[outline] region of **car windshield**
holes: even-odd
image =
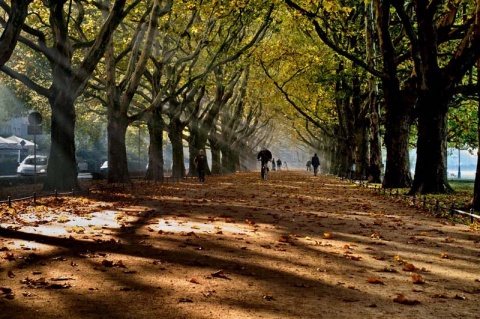
[[[47,165],[47,159],[43,157],[39,157],[38,159],[37,157],[36,165]],[[31,157],[33,158],[27,158],[24,163],[30,165],[35,165],[35,158]]]

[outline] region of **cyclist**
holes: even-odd
[[[257,158],[257,160],[261,161],[261,165],[262,179],[263,177],[263,168],[268,162],[272,160],[272,153],[268,150],[266,148],[262,148],[262,150],[258,153]]]

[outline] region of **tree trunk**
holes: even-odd
[[[145,178],[148,180],[154,180],[156,181],[164,179],[164,168],[163,145],[163,138],[164,124],[160,110],[161,109],[155,109],[152,113],[148,119],[147,124],[150,138],[149,151],[148,149],[149,158],[149,162],[148,167]]]
[[[382,169],[383,165],[382,160],[381,144],[380,131],[380,119],[379,115],[378,108],[375,97],[370,99],[370,136],[369,140],[370,148],[368,180],[371,183],[381,183]]]
[[[114,112],[109,107],[108,125],[107,123],[108,131],[108,183],[130,183],[130,178],[128,168],[128,163],[126,151],[126,145],[125,138],[128,125],[128,119],[120,112]]]
[[[477,163],[476,170],[474,187],[473,204],[472,206],[475,211],[480,211],[480,146],[477,150]],[[478,101],[477,118],[479,119],[477,122],[477,133],[478,141],[480,141],[480,100]],[[477,64],[477,89],[479,93],[480,91],[480,60],[478,60],[476,66]]]
[[[47,177],[43,187],[44,190],[52,191],[54,190],[63,191],[80,190],[77,177],[76,158],[76,153],[74,137],[74,131],[76,119],[74,104],[73,100],[64,96],[60,91],[52,96],[56,98],[50,102],[52,112],[51,121],[51,146],[47,170]]]
[[[212,174],[220,174],[222,173],[221,164],[221,154],[220,149],[210,143],[212,159],[212,170],[211,168]]]
[[[184,162],[183,145],[183,135],[182,137],[183,130],[183,126],[178,123],[178,120],[172,119],[169,125],[169,131],[168,135],[172,146],[172,159],[173,163],[172,170],[172,175],[174,179],[184,178],[186,175]]]
[[[357,126],[355,134],[356,142],[355,158],[357,159],[356,163],[356,167],[357,171],[356,174],[358,179],[365,179],[367,175],[369,158],[368,160],[368,135],[367,130],[366,121],[360,120],[361,124],[357,123]]]
[[[222,167],[224,171],[222,172],[227,173],[234,173],[236,170],[237,164],[239,161],[239,159],[238,155],[235,151],[228,147],[224,147],[223,149],[222,147]]]
[[[446,141],[447,123],[447,105],[449,98],[437,90],[428,90],[424,95],[419,98],[418,105],[419,112],[418,123],[417,159],[413,184],[409,194],[444,193],[450,193],[454,191],[447,182],[447,145]]]
[[[382,171],[382,158],[380,134],[380,123],[379,106],[377,102],[378,89],[376,80],[373,75],[368,75],[368,108],[369,118],[368,122],[369,126],[369,158],[367,178],[370,183],[381,183]],[[373,3],[365,6],[366,10],[365,14],[366,36],[366,54],[367,64],[374,69],[376,67],[375,58],[378,53],[374,41],[375,36],[374,33],[374,22],[373,18],[374,14]]]
[[[207,131],[204,124],[200,122],[197,118],[193,118],[189,124],[189,130],[190,134],[189,141],[189,150],[190,156],[189,163],[189,171],[188,175],[196,176],[198,173],[194,164],[194,157],[198,154],[200,150],[204,150],[206,155],[206,146],[208,135],[206,132]],[[211,175],[211,172],[208,163],[207,164],[205,175]]]
[[[355,139],[354,138],[354,115],[351,102],[350,104],[351,88],[345,83],[345,79],[341,75],[344,68],[343,63],[339,63],[337,74],[339,77],[336,82],[335,86],[335,90],[337,98],[335,102],[337,110],[339,124],[338,126],[337,135],[342,142],[339,145],[338,154],[338,168],[341,176],[345,176],[351,173],[350,170],[351,166],[354,162]]]
[[[385,104],[385,132],[384,141],[387,153],[385,173],[382,185],[385,188],[403,188],[412,186],[412,180],[410,171],[409,152],[409,137],[411,121],[411,111],[414,104],[404,102],[400,93],[400,85],[398,77],[396,57],[397,53],[394,46],[390,32],[391,3],[388,1],[374,0],[373,4],[375,15],[375,24],[378,35],[379,43],[379,51],[382,55],[384,73],[388,76],[382,77],[382,82]]]
[[[386,107],[385,134],[384,139],[387,153],[385,174],[382,186],[385,188],[402,188],[411,187],[412,183],[412,179],[410,171],[409,149],[410,115],[397,94],[387,94],[384,88],[385,95]]]

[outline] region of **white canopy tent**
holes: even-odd
[[[9,139],[0,137],[0,149],[21,149],[21,145],[19,143]]]
[[[14,135],[11,136],[4,139],[9,140],[16,143],[19,147],[20,148],[21,148],[32,150],[35,148],[35,144],[33,142],[22,138]],[[23,148],[22,145],[22,141],[24,141],[24,143]]]

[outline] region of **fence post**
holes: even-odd
[[[12,206],[11,196],[8,196],[8,205],[10,209]]]
[[[426,196],[424,196],[423,201],[423,208],[425,211],[426,207]]]
[[[35,191],[33,194],[34,203],[36,206],[36,203],[37,195]]]
[[[72,189],[72,196],[76,195],[75,194],[75,192],[73,188]]]
[[[438,214],[439,212],[439,201],[440,200],[436,199],[435,206],[435,213]]]
[[[414,207],[416,204],[416,196],[414,193],[412,200]]]
[[[455,203],[452,203],[450,211],[451,218],[452,217],[453,219],[454,215]]]
[[[470,212],[471,216],[470,214],[470,220],[473,225],[474,219],[473,215],[474,213],[474,209],[472,208],[471,207]]]

